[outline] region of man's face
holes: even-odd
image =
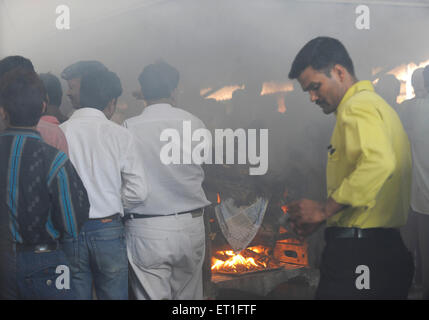
[[[68,96],[70,100],[73,107],[73,108],[78,109],[80,105],[80,78],[72,78],[74,79],[67,80],[68,86],[67,96]]]
[[[343,95],[342,85],[339,78],[335,72],[330,71],[331,76],[329,78],[325,72],[314,70],[310,65],[302,72],[298,78],[298,80],[304,92],[309,92],[311,101],[320,106],[325,114],[330,114],[336,110],[340,102]]]

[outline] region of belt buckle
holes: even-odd
[[[192,218],[201,217],[199,216],[203,215],[204,211],[204,209],[199,209],[198,211],[194,212],[191,213]]]
[[[53,250],[49,249],[47,245],[40,245],[36,246],[34,253],[35,252],[36,253],[47,253],[52,251]]]
[[[363,230],[359,228],[356,228],[355,231],[355,237],[359,239],[364,238],[363,234]]]

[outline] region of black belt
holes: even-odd
[[[120,213],[115,213],[117,214],[114,214],[110,216],[99,218],[91,218],[88,220],[93,220],[98,221],[111,219],[114,220],[118,218],[120,218]]]
[[[176,214],[160,215],[150,215],[142,214],[130,213],[126,215],[125,215],[124,219],[126,220],[131,219],[141,219],[150,218],[161,217],[179,215],[188,214],[188,213],[192,215],[192,218],[194,218],[202,216],[204,212],[204,208],[201,208],[190,211],[182,212]]]
[[[45,253],[58,250],[59,248],[59,243],[57,242],[55,243],[39,244],[35,245],[25,244],[16,243],[16,248],[17,252],[24,252]]]
[[[328,227],[325,231],[325,240],[327,241],[335,239],[352,239],[375,238],[381,238],[390,237],[394,236],[395,237],[400,235],[399,230],[392,228],[369,228],[365,229],[355,228],[331,227]]]

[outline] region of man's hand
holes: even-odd
[[[295,201],[287,205],[288,209],[288,213],[290,214],[290,219],[297,224],[310,224],[319,223],[327,219],[327,217],[324,204],[311,200],[307,199],[303,199],[298,201]]]
[[[302,240],[316,231],[323,223],[324,222],[319,223],[305,224],[298,225],[291,221],[290,224],[291,227],[293,231],[298,237]]]
[[[307,236],[312,233],[327,219],[345,207],[345,206],[336,202],[331,197],[324,203],[322,203],[307,199],[304,199],[287,204],[288,210],[290,217],[292,227],[297,234],[303,237]]]

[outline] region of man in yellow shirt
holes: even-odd
[[[409,141],[396,112],[376,93],[370,81],[357,81],[352,61],[343,45],[338,40],[327,37],[318,37],[307,43],[296,56],[289,74],[289,79],[297,79],[304,91],[309,92],[311,100],[321,107],[325,114],[335,113],[336,123],[328,149],[327,180],[328,199],[324,203],[303,199],[289,204],[290,219],[297,233],[305,236],[316,230],[324,221],[328,224],[325,233],[326,244],[320,267],[320,280],[316,295],[316,299],[406,299],[414,271],[412,257],[404,245],[398,229],[406,223],[410,198],[411,160]]]

